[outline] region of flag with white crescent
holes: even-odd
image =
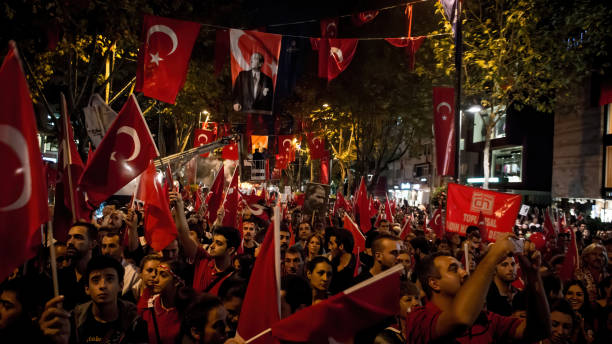
[[[356,39],[322,39],[319,40],[319,55],[318,76],[321,78],[326,78],[328,82],[335,78],[348,67],[353,58],[356,51],[358,40]]]
[[[191,53],[201,25],[197,23],[166,18],[149,15],[145,15],[143,22],[142,40],[138,58],[138,65],[135,91],[142,91],[145,96],[157,99],[164,102],[174,104],[177,95],[185,81]]]
[[[455,151],[456,147],[455,140],[454,109],[455,105],[454,94],[454,88],[448,87],[433,87],[434,130],[436,146],[437,172],[439,176],[451,176],[455,174]]]
[[[338,27],[339,19],[337,18],[326,18],[328,19],[324,19],[320,20],[321,36],[323,38],[337,38],[338,36]]]
[[[287,162],[291,162],[295,160],[295,147],[293,143],[294,135],[278,135],[277,138],[278,149],[279,155],[284,156]]]
[[[273,93],[276,85],[277,78],[282,36],[280,35],[254,31],[248,31],[230,28],[231,71],[232,75],[232,104],[234,111],[240,111],[244,112],[270,114],[272,110]]]
[[[207,144],[211,143],[216,140],[216,131],[214,130],[200,129],[195,129],[194,134],[194,148],[197,147]],[[210,153],[204,153],[199,155],[202,157],[208,157]]]
[[[126,102],[101,142],[98,148],[93,152],[93,156],[89,158],[86,166],[78,182],[79,187],[86,193],[89,202],[97,206],[147,169],[150,161],[159,155],[155,144],[141,110],[133,93]]]
[[[320,136],[314,133],[307,133],[308,146],[311,159],[320,159],[326,156],[325,143],[325,136]]]
[[[0,171],[0,180],[2,191],[0,195],[0,280],[1,282],[16,268],[35,255],[41,243],[40,227],[49,219],[47,188],[45,181],[45,173],[38,142],[35,115],[27,82],[21,64],[18,51],[14,41],[10,41],[8,52],[0,68],[0,103],[2,107],[0,114],[0,154],[3,158],[3,165]]]

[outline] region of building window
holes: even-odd
[[[605,187],[608,188],[612,188],[612,146],[606,146],[606,158],[605,179]]]
[[[488,123],[489,118],[490,114],[490,110],[484,110],[478,114],[474,114],[473,138],[472,143],[482,142],[485,140],[486,132],[486,123]],[[504,112],[500,115],[501,117],[497,121],[491,133],[490,139],[496,139],[506,137],[506,113]]]
[[[419,164],[414,166],[414,170],[413,177],[419,178],[420,177],[428,177],[430,173],[429,170],[430,164],[428,163],[424,164]]]
[[[606,106],[604,106],[605,116],[606,120],[607,118],[607,123],[606,134],[610,135],[611,133],[612,135],[612,121],[611,114],[612,116],[612,111],[610,110],[612,106],[609,104]]]
[[[491,168],[491,177],[498,177],[501,182],[517,183],[522,182],[522,146],[515,146],[517,147],[512,147],[494,150],[492,151]]]

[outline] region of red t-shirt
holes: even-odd
[[[152,305],[155,313],[156,321],[161,341],[161,343],[158,343],[155,329],[155,325],[152,318],[153,315],[150,307],[142,313],[142,318],[147,322],[148,326],[149,343],[154,344],[174,344],[177,336],[179,335],[180,329],[180,321],[178,312],[175,307],[167,309],[161,306],[161,297],[157,297]]]
[[[196,292],[204,292],[208,286],[220,276],[225,276],[213,286],[207,293],[217,296],[218,290],[223,281],[231,275],[231,273],[219,272],[215,270],[215,262],[205,249],[199,246],[195,258],[195,269],[193,283],[193,287]]]
[[[408,313],[407,320],[407,343],[492,343],[508,337],[515,333],[517,327],[521,324],[523,320],[499,315],[488,311],[483,311],[472,326],[464,333],[461,336],[437,338],[434,342],[432,339],[438,318],[442,312],[435,304],[429,302],[423,307],[419,307]]]

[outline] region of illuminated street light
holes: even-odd
[[[330,106],[326,103],[325,103],[321,106],[324,108],[328,108]]]
[[[473,114],[475,114],[481,112],[483,110],[481,106],[479,105],[474,105],[465,111],[472,113]]]

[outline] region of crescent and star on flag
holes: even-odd
[[[148,48],[150,36],[158,32],[167,35],[171,39],[172,43],[172,48],[170,52],[165,57],[169,56],[174,53],[178,46],[178,38],[175,32],[170,27],[163,25],[158,24],[151,26],[147,32],[146,44]],[[158,67],[160,62],[165,60],[159,56],[159,51],[153,53],[148,53],[151,57],[151,64],[155,63]]]
[[[32,191],[32,187],[31,172],[27,142],[22,133],[13,126],[2,124],[0,127],[0,142],[2,142],[9,146],[15,153],[19,160],[21,167],[15,170],[15,175],[22,175],[24,180],[23,188],[19,197],[12,203],[4,207],[0,208],[0,211],[6,212],[15,210],[24,207],[29,202]]]
[[[448,109],[448,113],[449,115],[452,111],[450,104],[446,102],[442,102],[438,104],[436,108],[436,112],[441,115],[442,120],[446,120],[447,119],[447,115],[446,114],[442,114],[440,110],[443,107],[447,107]]]

